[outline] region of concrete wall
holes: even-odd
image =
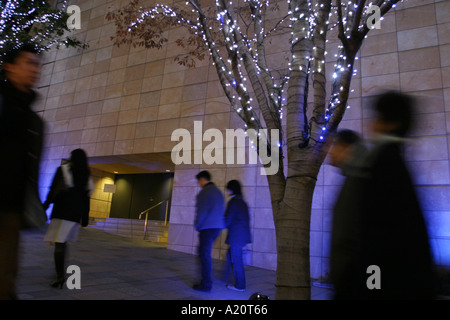
[[[105,184],[114,184],[114,174],[109,173],[98,169],[91,168],[91,174],[94,184],[94,191],[91,197],[90,206],[90,217],[95,218],[105,218],[109,217],[111,207],[112,197],[112,193],[104,192],[104,188]]]

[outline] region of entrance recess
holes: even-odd
[[[107,216],[111,218],[134,219],[138,219],[144,215],[146,220],[155,220],[164,221],[166,225],[170,215],[170,205],[173,185],[174,169],[175,167],[171,159],[171,154],[169,153],[159,153],[96,157],[89,158],[89,163],[92,168],[114,174],[114,187],[109,186],[104,189],[113,190],[111,199],[110,210]]]
[[[116,191],[112,197],[110,218],[139,219],[140,213],[145,212],[147,219],[164,221],[167,220],[166,215],[169,215],[171,197],[172,191],[173,172],[166,172],[164,173],[126,174],[116,174],[115,179]],[[167,200],[169,206],[164,206],[158,205]]]

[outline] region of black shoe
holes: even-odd
[[[54,288],[58,288],[58,286],[61,290],[63,287],[63,285],[65,281],[65,279],[58,279],[56,280],[49,285]]]
[[[204,292],[209,292],[211,291],[211,287],[208,287],[202,284],[196,284],[198,285],[194,285],[193,288],[194,290]]]

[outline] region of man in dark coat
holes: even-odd
[[[228,284],[227,288],[232,290],[241,291],[245,291],[246,285],[245,273],[243,259],[243,250],[244,246],[251,242],[249,211],[248,207],[242,196],[240,183],[236,180],[232,180],[227,183],[227,191],[232,197],[228,202],[225,213],[225,224],[228,231],[226,242],[229,246],[229,249],[227,255],[227,265],[225,271],[225,277],[227,277],[231,268],[234,276],[235,283],[234,285]]]
[[[201,264],[201,274],[202,278],[201,283],[193,286],[193,289],[200,291],[209,292],[212,287],[212,247],[215,240],[220,234],[222,229],[224,229],[224,197],[222,193],[211,180],[211,177],[208,171],[201,171],[196,177],[199,184],[202,189],[197,196],[196,201],[196,207],[195,228],[199,233],[199,256]]]
[[[31,106],[37,95],[32,89],[38,80],[41,69],[39,56],[33,46],[26,45],[7,52],[3,60],[3,69],[7,80],[0,83],[0,149],[2,153],[0,160],[0,193],[1,197],[0,206],[0,299],[15,299],[15,280],[17,273],[18,261],[19,232],[21,224],[21,218],[24,208],[24,196],[27,183],[31,183],[36,190],[39,172],[39,164],[42,150],[43,138],[43,122],[39,116],[31,110]]]
[[[360,298],[369,299],[430,299],[434,297],[434,285],[433,264],[426,226],[423,216],[421,207],[403,157],[403,141],[412,124],[413,106],[411,98],[397,92],[388,92],[378,96],[375,103],[376,119],[373,126],[374,136],[373,146],[364,162],[367,176],[362,187],[361,202],[361,267],[359,276],[366,272],[366,285],[361,284]],[[379,272],[377,276],[375,270],[370,266],[375,266]],[[373,285],[378,281],[378,287]]]
[[[367,151],[359,135],[352,130],[344,129],[336,133],[333,138],[333,142],[329,152],[330,164],[340,169],[345,179],[336,202],[333,209],[333,219],[331,240],[330,247],[330,270],[329,275],[335,291],[335,299],[353,299],[358,298],[357,293],[362,278],[356,279],[359,269],[361,249],[361,196],[364,174],[361,162],[364,158]]]

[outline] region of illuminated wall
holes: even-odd
[[[91,175],[94,181],[94,192],[91,198],[90,207],[90,217],[95,218],[105,218],[109,217],[111,208],[112,197],[113,193],[104,192],[104,187],[106,183],[110,185],[114,184],[114,174],[109,173],[96,169],[91,168]]]

